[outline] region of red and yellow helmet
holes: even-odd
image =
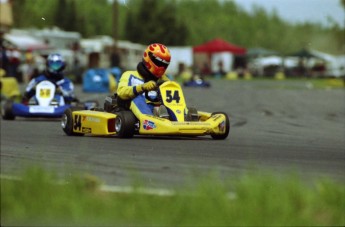
[[[171,59],[171,55],[169,50],[165,45],[157,43],[156,43],[149,45],[146,49],[143,56],[143,62],[145,66],[154,76],[158,78],[162,77],[166,70],[169,65]]]

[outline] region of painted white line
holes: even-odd
[[[177,193],[172,190],[165,189],[151,188],[141,188],[139,187],[137,188],[129,186],[125,186],[105,185],[101,185],[99,189],[100,191],[104,192],[119,193],[123,193],[130,194],[135,193],[148,195],[163,196],[172,196],[177,195],[175,194]],[[0,179],[9,180],[17,180],[15,181],[23,180],[19,177],[7,175],[4,175],[0,174]],[[232,192],[228,192],[227,195],[228,199],[233,200],[237,198],[237,197],[236,193]],[[68,184],[65,182],[63,182],[59,181],[61,182],[56,182],[56,184]]]
[[[121,193],[129,193],[127,194],[134,193],[162,196],[171,196],[175,195],[175,192],[171,190],[166,189],[146,188],[139,188],[141,187],[136,188],[128,186],[124,186],[106,185],[101,185],[99,189],[99,190],[104,192]],[[0,179],[9,180],[13,180],[18,181],[23,180],[19,177],[9,175],[5,175],[1,174]],[[58,181],[60,182],[56,182],[56,184],[69,184],[65,181]]]
[[[109,192],[122,193],[135,193],[152,195],[165,196],[171,196],[175,195],[175,192],[171,190],[165,189],[147,188],[135,188],[127,186],[118,186],[102,185],[100,188],[101,191]]]
[[[18,181],[22,179],[20,178],[15,176],[5,175],[1,174],[0,177],[0,179],[9,180],[15,180]]]

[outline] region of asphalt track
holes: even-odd
[[[184,88],[187,104],[201,110],[210,112],[223,111],[230,115],[231,129],[228,139],[217,142],[209,137],[187,138],[159,137],[148,137],[138,136],[131,139],[121,139],[114,137],[68,137],[62,131],[59,120],[30,119],[18,118],[14,121],[1,121],[1,175],[15,175],[27,167],[36,164],[64,175],[79,173],[95,175],[106,184],[125,186],[138,179],[147,187],[170,188],[190,183],[211,173],[215,173],[222,178],[227,179],[251,172],[266,174],[268,170],[280,175],[295,173],[307,180],[326,176],[344,182],[345,178],[345,89],[311,89],[308,83],[295,81],[233,81],[213,80],[211,88]],[[78,95],[81,100],[97,99],[102,103],[106,94],[85,94],[77,87]]]

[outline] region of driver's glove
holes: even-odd
[[[149,81],[143,84],[136,86],[136,91],[139,93],[155,90],[157,87],[157,83],[155,81],[151,80],[152,81]]]

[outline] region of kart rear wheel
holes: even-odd
[[[13,101],[12,100],[8,100],[8,102],[7,100],[1,110],[2,114],[2,118],[5,120],[14,120],[15,118],[15,116],[12,111],[13,103]]]
[[[66,109],[63,114],[61,120],[61,125],[64,132],[69,136],[82,136],[85,134],[81,133],[77,133],[73,132],[73,114],[72,116],[73,111],[82,110],[85,108],[77,107],[72,107],[67,109]]]
[[[115,120],[115,130],[118,137],[123,138],[131,138],[134,136],[135,130],[135,124],[137,120],[136,119],[135,115],[130,111],[122,111],[118,113],[117,112],[117,116]]]
[[[224,115],[226,119],[225,124],[225,133],[223,134],[211,134],[211,137],[216,140],[223,140],[227,138],[230,131],[230,122],[229,118],[227,114],[223,112],[215,112],[211,114],[212,116],[216,114],[222,114]]]

